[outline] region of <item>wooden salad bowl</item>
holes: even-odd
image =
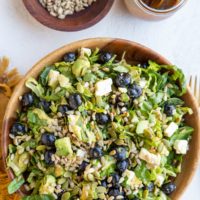
[[[83,40],[69,44],[59,49],[48,55],[41,60],[34,66],[30,70],[24,77],[18,85],[13,93],[8,105],[4,119],[3,124],[3,136],[2,140],[3,156],[5,167],[6,165],[6,158],[8,154],[8,146],[11,141],[9,138],[9,131],[16,116],[16,112],[20,107],[19,101],[19,97],[24,94],[27,90],[25,87],[25,81],[30,77],[37,77],[43,68],[56,62],[61,60],[64,55],[68,52],[74,51],[81,47],[95,48],[97,47],[102,50],[109,51],[117,55],[118,55],[120,59],[123,52],[126,52],[125,59],[130,63],[134,64],[146,62],[148,59],[155,61],[160,64],[171,64],[168,60],[152,50],[137,43],[121,39],[103,38],[97,38],[91,39]],[[177,177],[175,181],[177,188],[175,192],[171,196],[173,200],[178,200],[181,196],[192,179],[196,171],[199,159],[200,151],[200,125],[199,121],[200,117],[197,103],[191,92],[187,88],[187,93],[183,96],[186,106],[192,107],[193,114],[185,117],[188,124],[194,128],[194,132],[190,144],[190,148],[187,154],[184,158],[182,167],[182,171]],[[14,178],[13,172],[9,169],[6,169],[10,179]],[[22,195],[26,193],[22,187],[19,191]]]
[[[59,19],[50,15],[48,11],[39,3],[39,0],[23,0],[25,7],[34,18],[41,23],[46,26],[53,29],[63,31],[77,31],[88,28],[89,27],[95,24],[101,20],[103,18],[104,18],[111,8],[114,2],[114,0],[98,0],[95,2],[90,6],[84,10],[73,14],[68,16],[64,19]]]

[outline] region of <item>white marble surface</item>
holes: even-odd
[[[187,5],[174,16],[164,21],[156,22],[149,22],[140,20],[133,17],[129,14],[124,5],[122,0],[115,0],[115,3],[108,15],[100,22],[91,28],[78,32],[73,32],[69,33],[65,32],[60,32],[47,28],[36,21],[30,16],[23,6],[22,0],[0,0],[1,4],[0,9],[0,56],[7,55],[11,58],[12,64],[20,68],[21,73],[25,73],[32,65],[45,55],[58,47],[76,40],[92,37],[114,37],[123,38],[136,41],[145,45],[159,52],[175,64],[184,70],[187,75],[200,73],[200,11],[200,0],[189,0]],[[192,182],[186,191],[181,200],[200,200],[200,191],[199,187],[200,179],[200,167]]]

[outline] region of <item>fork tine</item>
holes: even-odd
[[[198,97],[198,92],[197,79],[197,75],[195,75],[194,86],[194,95],[197,99]]]
[[[199,80],[198,89],[198,93],[199,91],[197,99],[199,106],[200,104],[200,82]]]
[[[191,75],[189,81],[189,85],[191,89],[192,86],[192,75]]]

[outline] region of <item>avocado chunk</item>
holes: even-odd
[[[56,184],[56,180],[54,176],[50,175],[47,175],[42,179],[41,184],[39,189],[39,193],[42,194],[53,194],[55,189]]]
[[[53,88],[55,88],[58,84],[58,78],[60,74],[59,72],[54,70],[50,70],[49,74],[48,75],[48,85]]]
[[[16,176],[18,176],[22,174],[24,172],[25,172],[28,166],[29,160],[30,160],[30,156],[28,152],[25,152],[21,154],[15,153],[14,159],[11,161],[9,158],[8,165],[11,169],[12,168],[13,171]]]
[[[90,67],[90,63],[87,57],[83,56],[81,57],[80,57],[76,60],[72,66],[72,72],[76,77],[80,77],[85,75],[87,71]]]
[[[73,154],[73,152],[71,146],[71,142],[69,137],[66,137],[56,140],[55,144],[56,148],[56,154],[59,156],[65,156]]]

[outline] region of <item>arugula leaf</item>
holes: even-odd
[[[48,75],[51,69],[55,69],[55,67],[51,66],[47,67],[42,71],[42,72],[39,77],[39,82],[44,86],[46,86],[48,81]]]
[[[175,105],[175,106],[180,105],[184,105],[184,101],[178,98],[172,98],[168,99],[165,103]]]
[[[20,176],[16,178],[9,184],[8,189],[8,193],[11,194],[15,193],[25,182],[24,178],[21,176]]]
[[[152,172],[148,169],[147,168],[145,163],[143,161],[141,165],[137,165],[137,166],[134,171],[137,177],[141,180],[146,184],[147,184],[152,181],[156,179],[156,177],[154,173],[150,173]]]
[[[43,97],[45,100],[50,101],[57,101],[58,100],[65,95],[66,91],[65,89],[62,89],[58,92],[53,92],[50,94]]]
[[[30,195],[32,196],[27,196],[22,198],[22,200],[55,200],[55,198],[51,195]]]
[[[181,127],[175,134],[174,133],[170,139],[170,143],[172,143],[176,140],[183,140],[183,139],[187,140],[194,130],[193,128],[188,126],[183,126],[185,127]]]

